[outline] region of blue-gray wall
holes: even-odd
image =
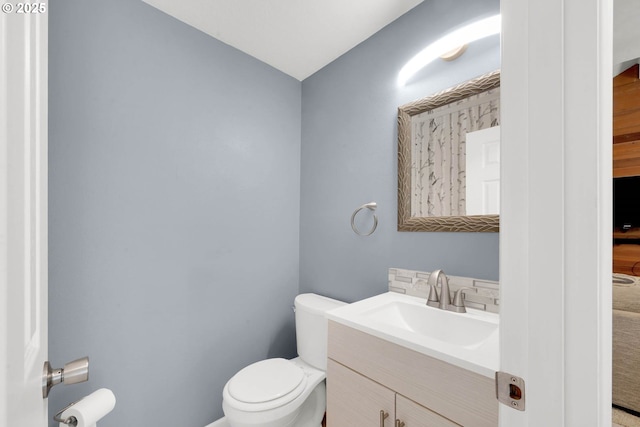
[[[404,87],[398,87],[396,81],[399,70],[416,53],[452,29],[483,17],[499,13],[499,0],[427,0],[302,83],[302,116],[300,290],[317,292],[348,301],[352,301],[387,291],[387,268],[395,267],[429,271],[440,267],[450,274],[496,280],[498,276],[498,233],[397,233],[397,132],[396,119],[398,106],[499,68],[499,37],[495,36],[473,44],[461,58],[451,63],[440,61],[429,65]],[[372,200],[378,202],[379,227],[370,237],[357,236],[350,228],[350,216],[357,207]],[[361,219],[365,230],[371,223],[364,213]]]
[[[83,355],[91,356],[91,379],[83,385],[55,387],[50,396],[50,413],[102,386],[113,389],[118,401],[115,409],[99,426],[172,426],[201,427],[222,415],[221,392],[230,375],[251,362],[271,356],[291,357],[295,354],[292,303],[299,287],[299,190],[301,83],[137,0],[51,0],[50,5],[50,139],[50,360],[57,366]]]
[[[436,233],[397,233],[396,228],[396,107],[499,67],[498,37],[475,44],[455,63],[433,63],[405,88],[396,87],[397,72],[409,58],[436,37],[468,21],[498,12],[499,0],[428,0],[302,83],[167,16],[138,0],[51,0],[49,10],[50,42],[50,165],[50,358],[56,366],[87,353],[92,358],[90,383],[53,389],[50,399],[50,413],[100,387],[112,388],[119,400],[114,411],[99,426],[170,426],[201,427],[221,416],[221,390],[228,378],[250,362],[268,357],[295,355],[291,301],[298,292],[312,291],[350,301],[385,291],[389,266],[428,270],[440,267],[451,274],[498,279],[498,234]],[[355,207],[372,200],[378,201],[379,229],[370,237],[355,236],[348,223]]]

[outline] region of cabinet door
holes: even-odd
[[[387,427],[393,427],[395,420],[394,414],[395,400],[395,392],[353,371],[334,361],[329,358],[327,370],[327,427],[376,427],[380,426]],[[380,410],[388,415],[382,424],[380,418]]]
[[[398,393],[396,396],[396,417],[399,421],[404,422],[404,427],[460,427],[460,425],[453,422],[408,399]]]

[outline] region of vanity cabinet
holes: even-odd
[[[369,426],[394,427],[401,425],[405,427],[461,427],[401,395],[367,378],[332,360],[329,360],[327,373],[330,379],[327,383],[328,390],[327,397],[327,426],[350,426],[354,427]]]
[[[403,422],[405,427],[498,427],[498,403],[495,396],[495,383],[492,379],[392,343],[350,327],[330,320],[328,340],[327,397],[327,427],[354,427],[371,426],[396,427]],[[380,411],[390,415],[380,425]]]

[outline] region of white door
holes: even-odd
[[[500,248],[501,320],[501,370],[525,378],[526,411],[521,412],[500,404],[500,427],[603,427],[611,425],[611,157],[612,0],[502,0],[501,135],[502,170],[501,179],[502,192]]]
[[[499,214],[500,200],[500,126],[496,126],[466,133],[466,215],[482,215]]]
[[[17,3],[4,3],[0,15],[0,335],[0,427],[15,426],[43,427],[47,425],[47,401],[43,399],[41,383],[43,364],[47,357],[47,21],[46,2],[40,2],[45,6],[36,13],[19,13]]]

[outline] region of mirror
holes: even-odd
[[[495,71],[428,97],[398,107],[398,231],[447,231],[470,232],[499,232],[499,170],[500,148],[499,130],[500,72]]]

